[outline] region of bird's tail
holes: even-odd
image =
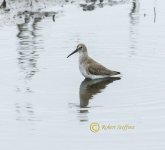
[[[122,74],[120,72],[114,71],[113,71],[111,75],[113,75],[111,76]]]

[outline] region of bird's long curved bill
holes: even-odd
[[[78,49],[76,49],[76,50],[72,52],[72,53],[67,56],[67,58],[74,54],[74,53],[78,52]]]

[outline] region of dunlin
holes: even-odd
[[[72,52],[72,53],[67,56],[67,58],[74,54],[74,53],[79,52],[79,67],[80,71],[85,78],[94,79],[109,77],[110,77],[120,74],[120,72],[109,70],[111,69],[108,69],[88,56],[88,52],[86,46],[83,44],[78,44],[76,50]]]

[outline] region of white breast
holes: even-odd
[[[90,78],[90,77],[87,72],[85,67],[84,64],[79,64],[79,69],[82,74],[85,78]]]

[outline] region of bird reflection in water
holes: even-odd
[[[109,84],[116,80],[120,80],[122,78],[118,77],[110,77],[112,78],[108,77],[110,78],[105,78],[92,80],[90,79],[86,79],[81,83],[79,91],[80,105],[79,115],[80,121],[86,121],[88,120],[87,117],[88,110],[89,100],[93,99],[93,96],[98,94],[99,93],[103,92],[103,91],[107,86]]]

